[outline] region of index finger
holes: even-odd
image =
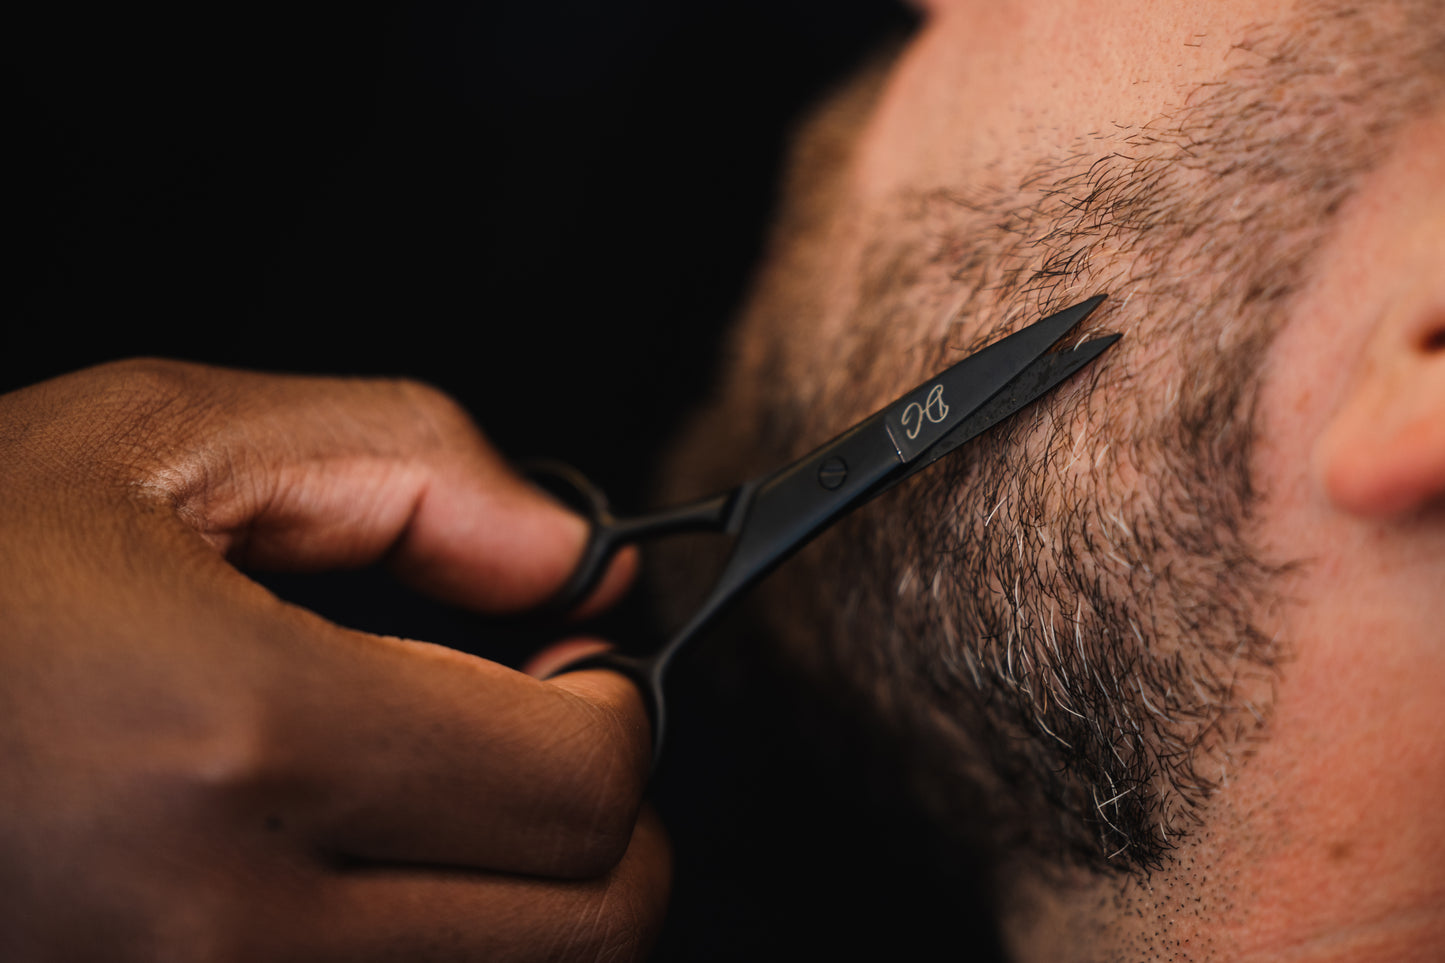
[[[386,558],[410,583],[450,601],[489,611],[518,611],[537,605],[558,589],[573,569],[587,537],[587,523],[514,472],[461,407],[436,389],[411,381],[266,375],[173,362],[141,360],[100,366],[15,395],[13,403],[43,408],[57,398],[81,399],[79,432],[106,443],[71,445],[86,460],[81,477],[114,477],[130,497],[160,500],[238,564],[294,570],[360,566]],[[613,567],[595,598],[614,598],[628,583],[633,561],[628,557]],[[129,441],[119,448],[110,441],[118,435]],[[109,464],[96,468],[97,451]]]

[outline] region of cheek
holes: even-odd
[[[1267,851],[1252,866],[1265,879],[1294,879],[1308,884],[1292,893],[1276,891],[1276,908],[1290,917],[1307,918],[1318,910],[1322,928],[1379,918],[1411,906],[1413,900],[1445,898],[1445,810],[1438,804],[1445,792],[1445,727],[1440,724],[1445,688],[1445,645],[1441,645],[1440,614],[1421,625],[1420,598],[1401,599],[1399,574],[1378,570],[1374,563],[1391,549],[1388,534],[1359,534],[1337,545],[1338,551],[1309,564],[1289,590],[1296,604],[1284,617],[1291,653],[1280,683],[1270,735],[1246,772],[1249,782],[1261,786],[1273,821]]]
[[[1432,553],[1422,545],[1421,530],[1374,523],[1336,510],[1310,460],[1325,432],[1330,396],[1329,377],[1312,382],[1276,377],[1263,392],[1257,471],[1263,493],[1259,524],[1274,559],[1300,562],[1281,585],[1285,602],[1275,619],[1287,650],[1268,736],[1239,779],[1240,798],[1255,799],[1249,818],[1268,819],[1244,871],[1272,892],[1271,911],[1281,919],[1326,930],[1377,920],[1445,893],[1445,742],[1440,706],[1445,705],[1445,572],[1445,540],[1436,538]],[[1275,349],[1290,351],[1291,339],[1282,336]]]
[[[1262,538],[1274,560],[1299,563],[1283,581],[1279,629],[1289,648],[1270,732],[1248,774],[1273,809],[1268,855],[1256,860],[1252,871],[1310,882],[1310,903],[1279,908],[1305,916],[1339,897],[1363,916],[1386,913],[1403,904],[1405,890],[1445,893],[1445,822],[1445,734],[1440,707],[1445,701],[1445,517],[1404,522],[1364,518],[1349,512],[1331,492],[1332,425],[1336,423],[1362,350],[1359,316],[1344,298],[1306,295],[1272,346],[1262,385],[1254,468],[1262,496],[1259,517]],[[1342,922],[1321,917],[1321,926]]]

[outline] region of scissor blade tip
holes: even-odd
[[[1096,356],[1111,347],[1123,337],[1123,333],[1112,333],[1094,338],[1084,342],[1071,349],[1071,353],[1077,356]]]

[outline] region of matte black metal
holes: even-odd
[[[532,481],[559,498],[589,520],[590,532],[582,556],[566,582],[543,607],[544,612],[567,613],[579,606],[596,587],[613,555],[627,545],[666,535],[687,532],[727,532],[734,515],[741,488],[691,503],[632,518],[618,518],[613,515],[605,495],[583,475],[565,463],[548,460],[532,460],[521,465],[524,472]]]
[[[971,415],[961,421],[902,472],[888,478],[868,494],[870,500],[890,490],[995,425],[1010,417],[1041,398],[1096,358],[1121,338],[1119,333],[1091,340],[1074,348],[1047,354],[1025,369],[1022,373]]]
[[[623,673],[638,683],[652,716],[655,761],[665,734],[664,676],[674,655],[712,622],[730,602],[846,512],[867,502],[1047,393],[1119,340],[1117,335],[1094,340],[1070,350],[1048,353],[1051,347],[1104,301],[1102,294],[1050,316],[992,344],[922,384],[836,438],[761,480],[748,482],[731,491],[685,506],[631,520],[613,519],[602,496],[579,475],[568,483],[587,489],[580,501],[589,506],[594,530],[582,562],[558,598],[576,603],[596,582],[610,557],[623,545],[667,533],[686,531],[724,532],[736,536],[731,553],[708,595],[688,621],[651,657],[601,653],[566,666],[560,672],[602,667]]]
[[[1049,316],[982,349],[914,389],[885,410],[887,428],[904,462],[910,462],[926,451],[1021,373],[1103,302],[1104,296],[1100,295]]]

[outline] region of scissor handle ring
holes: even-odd
[[[530,458],[519,461],[517,466],[528,480],[559,500],[571,509],[593,521],[611,519],[610,507],[605,494],[580,471],[563,461],[543,458]]]
[[[615,523],[605,494],[582,473],[564,462],[547,459],[529,459],[520,463],[519,467],[530,480],[583,516],[589,524],[589,536],[580,558],[567,580],[541,608],[545,612],[564,614],[579,606],[596,586],[617,546]]]

